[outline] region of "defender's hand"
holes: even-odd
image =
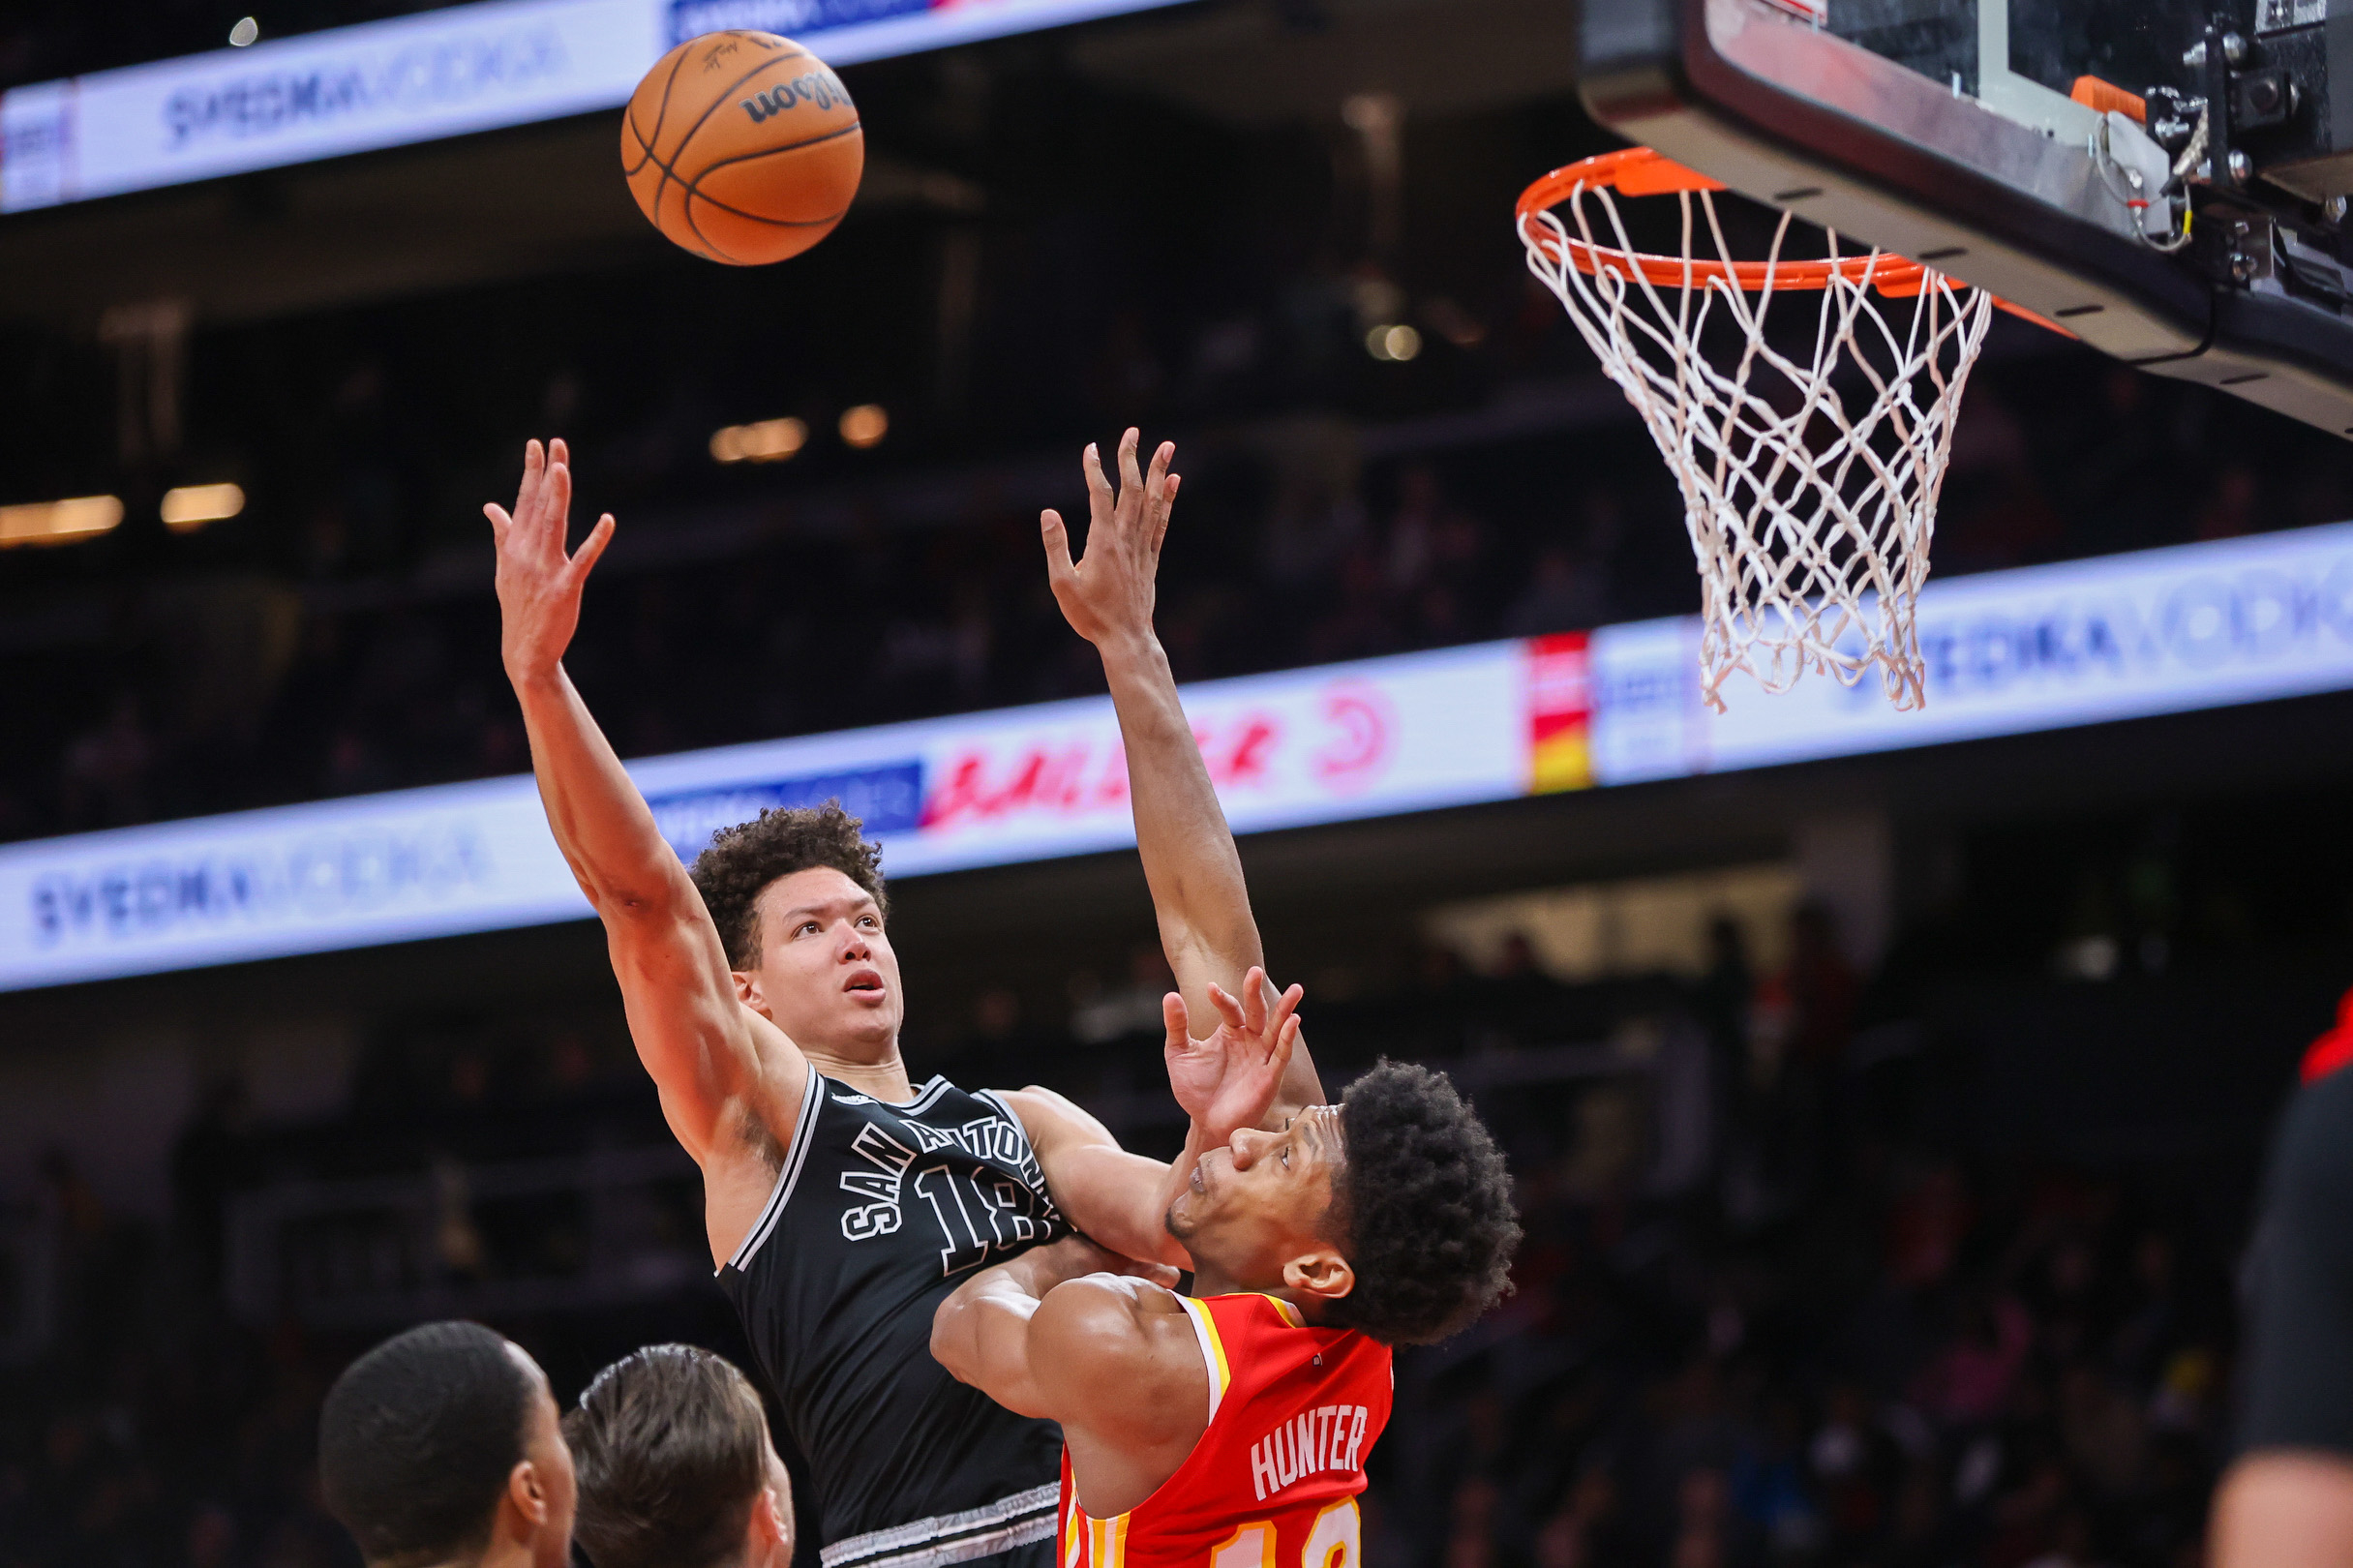
[[[1069,622],[1079,635],[1100,647],[1110,641],[1147,638],[1151,635],[1157,567],[1180,476],[1166,471],[1174,453],[1173,442],[1163,442],[1153,455],[1148,472],[1138,472],[1137,458],[1139,432],[1132,427],[1124,434],[1117,451],[1121,484],[1116,497],[1104,474],[1097,446],[1089,443],[1082,460],[1088,486],[1091,523],[1084,559],[1073,563],[1063,520],[1054,509],[1042,512],[1041,523],[1052,590]]]
[[[1196,1133],[1215,1143],[1225,1142],[1236,1129],[1260,1126],[1273,1102],[1299,1039],[1300,1027],[1296,1012],[1304,988],[1293,983],[1270,1010],[1263,968],[1252,967],[1244,980],[1242,1001],[1213,983],[1209,989],[1210,1000],[1222,1017],[1218,1028],[1204,1040],[1190,1036],[1187,1007],[1180,993],[1170,993],[1162,1002],[1167,1034],[1164,1051],[1172,1090],[1181,1107],[1192,1117]]]
[[[547,676],[556,670],[576,630],[587,576],[612,537],[616,525],[612,514],[604,514],[576,553],[566,557],[565,544],[571,490],[567,444],[558,437],[545,453],[536,438],[527,443],[524,475],[513,514],[492,502],[483,508],[493,527],[497,547],[496,589],[502,618],[501,654],[509,678],[519,683]]]

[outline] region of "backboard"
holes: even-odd
[[[2353,0],[1584,0],[1580,91],[1593,116],[1624,136],[1813,223],[1940,268],[2070,331],[2095,347],[2154,373],[2203,382],[2341,436],[2353,436]]]

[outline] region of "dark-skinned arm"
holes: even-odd
[[[1139,849],[1165,954],[1192,1017],[1212,1017],[1211,986],[1240,994],[1248,972],[1263,966],[1264,955],[1235,844],[1153,625],[1158,563],[1180,480],[1168,470],[1174,444],[1164,442],[1153,453],[1148,473],[1137,468],[1138,431],[1130,429],[1118,447],[1121,486],[1115,495],[1093,444],[1083,458],[1089,492],[1090,528],[1083,559],[1073,561],[1062,517],[1049,509],[1041,518],[1052,589],[1071,625],[1100,652],[1122,731]],[[1271,1128],[1303,1105],[1323,1102],[1323,1092],[1310,1054],[1301,1044],[1262,1123]]]
[[[946,1371],[1016,1413],[1062,1423],[1083,1506],[1100,1517],[1126,1512],[1174,1473],[1207,1426],[1208,1373],[1185,1310],[1163,1285],[1120,1271],[1123,1261],[1073,1237],[976,1274],[946,1299],[935,1314],[931,1349]],[[1138,1265],[1144,1274],[1167,1273]]]

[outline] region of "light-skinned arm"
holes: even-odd
[[[1069,621],[1101,654],[1122,731],[1137,838],[1163,948],[1192,1018],[1215,1016],[1210,987],[1242,993],[1247,973],[1264,964],[1263,945],[1250,903],[1239,856],[1153,624],[1158,564],[1180,480],[1170,469],[1173,442],[1156,448],[1147,472],[1138,468],[1139,432],[1130,428],[1117,448],[1120,486],[1115,494],[1093,444],[1082,457],[1089,491],[1090,526],[1083,559],[1073,560],[1063,518],[1050,509],[1041,518],[1052,589]],[[1323,1088],[1305,1045],[1296,1051],[1264,1124],[1272,1127],[1301,1106],[1323,1102]]]
[[[502,660],[521,706],[540,795],[553,833],[577,882],[603,922],[636,1048],[656,1085],[669,1127],[705,1172],[707,1226],[714,1258],[726,1258],[756,1217],[771,1177],[771,1129],[791,1127],[803,1090],[806,1060],[780,1029],[741,1005],[725,951],[703,900],[565,671],[562,660],[577,628],[588,575],[615,533],[615,519],[605,514],[574,554],[565,549],[572,483],[565,442],[529,442],[516,507],[485,506],[496,539]]]

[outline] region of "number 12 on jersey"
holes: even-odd
[[[1350,1496],[1329,1504],[1317,1514],[1301,1553],[1298,1568],[1360,1568],[1361,1518],[1356,1500]],[[1259,1521],[1244,1524],[1212,1552],[1210,1568],[1288,1568],[1277,1562],[1277,1528],[1273,1521]]]

